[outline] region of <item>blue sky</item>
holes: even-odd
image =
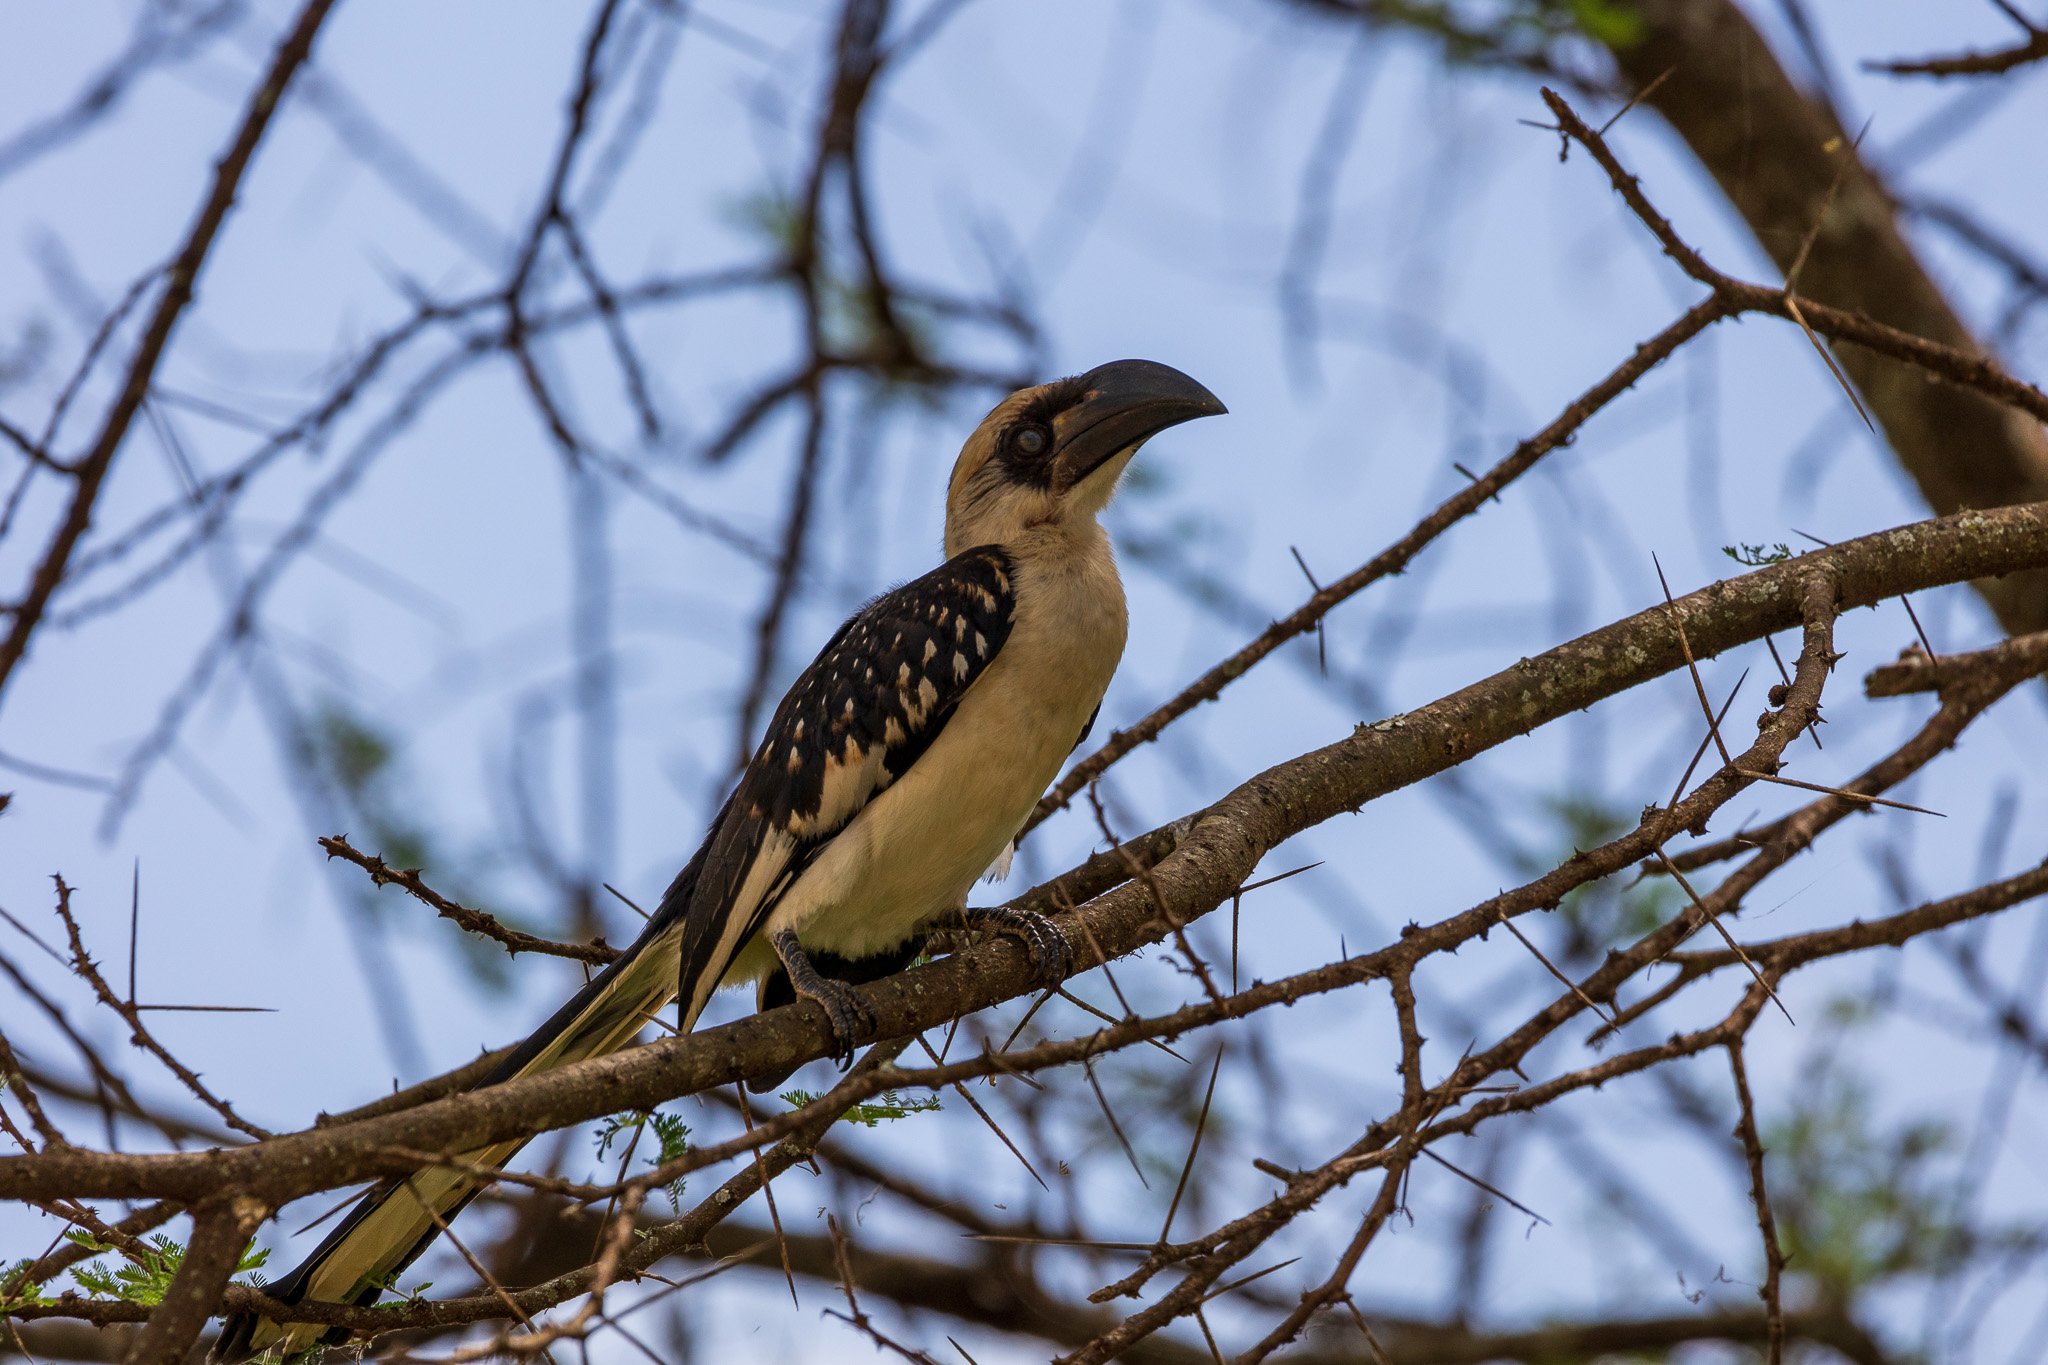
[[[1323,577],[1366,559],[1461,481],[1452,463],[1490,464],[1694,298],[1581,156],[1560,167],[1532,78],[1445,70],[1428,46],[1389,34],[1356,41],[1285,8],[1121,2],[966,6],[888,87],[872,121],[870,167],[888,257],[906,274],[973,294],[1020,281],[1060,373],[1129,354],[1166,360],[1210,384],[1233,414],[1162,438],[1113,515],[1133,600],[1133,638],[1103,728],[1132,720],[1248,633],[1201,610],[1135,547],[1164,547],[1274,615],[1304,591],[1291,549]],[[253,485],[221,546],[116,612],[44,634],[0,712],[0,783],[17,797],[0,827],[0,907],[49,933],[50,874],[67,878],[97,955],[124,970],[130,874],[140,865],[142,994],[166,1001],[265,1006],[271,1015],[162,1015],[165,1040],[264,1123],[291,1126],[518,1035],[575,981],[564,964],[520,962],[510,994],[480,989],[418,907],[382,903],[393,931],[383,959],[358,959],[355,875],[319,855],[324,814],[293,796],[264,691],[377,718],[401,747],[394,799],[437,834],[451,884],[520,910],[549,904],[518,852],[509,770],[518,741],[539,758],[533,804],[579,865],[645,903],[693,848],[735,746],[731,717],[765,584],[760,569],[615,486],[605,492],[619,727],[598,827],[581,828],[576,730],[561,717],[576,608],[567,510],[574,493],[509,364],[491,360],[444,388],[339,497],[313,545],[260,601],[268,649],[219,670],[117,824],[104,787],[147,737],[221,620],[223,598],[371,433],[388,397]],[[297,90],[258,161],[162,379],[185,396],[273,422],[292,416],[355,347],[407,315],[406,287],[456,296],[494,280],[539,193],[586,20],[582,8],[348,0],[321,40],[313,69],[329,101]],[[1656,599],[1653,551],[1680,592],[1734,571],[1720,545],[1847,537],[1925,514],[1796,331],[1756,318],[1722,327],[1630,394],[1504,501],[1328,623],[1330,660],[1388,711],[1414,705]],[[180,240],[210,163],[272,41],[268,14],[139,85],[104,126],[0,179],[0,349],[49,336],[54,358],[0,392],[0,413],[37,425],[84,342],[83,321]],[[828,27],[809,6],[717,0],[645,31],[674,46],[653,120],[593,221],[592,248],[615,279],[749,263],[762,251],[750,206],[797,175]],[[634,317],[667,431],[643,444],[601,336],[587,328],[542,350],[579,423],[678,496],[765,540],[776,534],[795,434],[786,421],[717,469],[693,455],[722,408],[790,358],[797,332],[787,305],[755,295]],[[2028,242],[2048,213],[2038,154],[2048,95],[2039,77],[1977,116],[1957,88],[1868,75],[1856,62],[2001,39],[1992,8],[1842,1],[1813,7],[1867,148],[1903,190],[1959,197]],[[1949,815],[1859,820],[1766,889],[1754,932],[1783,932],[1889,906],[1869,854],[1890,845],[1931,895],[1965,885],[1993,817],[2015,828],[2001,873],[2040,857],[2048,794],[2037,781],[1994,817],[2048,741],[2048,712],[2032,693],[2009,700],[1907,798]],[[1510,877],[1436,794],[1418,789],[1303,837],[1270,865],[1326,864],[1260,899],[1255,971],[1270,976],[1464,906]],[[864,396],[846,385],[825,483],[849,530],[826,535],[781,668],[788,677],[851,604],[935,561],[943,474],[978,400],[856,419]],[[1131,831],[1178,813],[1378,712],[1315,679],[1310,644],[1275,659],[1118,771],[1108,790]],[[1477,760],[1466,771],[1529,843],[1558,839],[1539,797],[1593,791],[1625,813],[1664,796],[1697,736],[1690,686],[1675,678]],[[1499,1239],[1493,1313],[1505,1322],[1564,1303],[1675,1311],[1711,1271],[1611,1247],[1552,1146],[1515,1176],[1557,1225]],[[1767,1021],[1752,1051],[1759,1088],[1783,1099],[1835,1047],[1865,1064],[1887,1119],[1969,1111],[1992,1063],[1932,1026],[1830,1031],[1828,1000],[1870,989],[1863,963],[1800,978],[1793,1028]],[[11,9],[0,57],[0,138],[63,105],[122,40],[134,7],[97,1]],[[1299,1142],[1339,1141],[1394,1090],[1384,997],[1301,1008],[1279,1031],[1345,1098],[1300,1115]],[[1753,1229],[1728,1171],[1641,1117],[1644,1095],[1591,1096],[1575,1120],[1656,1183],[1716,1190],[1700,1237],[1733,1268],[1754,1260]],[[1827,748],[1793,770],[1825,782],[1896,744],[1925,704],[1861,702],[1853,678],[1913,638],[1893,606],[1850,618]],[[1770,269],[1662,125],[1632,113],[1616,143],[1681,230],[1723,268],[1764,280]],[[1335,91],[1357,89],[1311,293],[1316,331],[1291,334],[1277,306],[1301,218],[1304,168]],[[1463,1194],[1418,1180],[1417,1220],[1360,1269],[1361,1298],[1430,1304],[1444,1293],[1444,1226]],[[988,1199],[1022,1198],[1026,1179],[972,1122],[951,1114],[862,1138],[883,1155],[982,1176]],[[762,1332],[820,1360],[869,1348],[737,1276],[702,1301],[710,1342]],[[345,98],[366,111],[466,206],[451,230],[341,148],[330,121]],[[138,427],[104,499],[94,534],[111,536],[180,492],[167,441]],[[1441,999],[1471,1011],[1548,990],[1539,968],[1499,942],[1443,966]],[[260,438],[187,403],[169,421],[202,474],[247,455]],[[1992,624],[1962,589],[1917,604],[1940,649],[1989,641]],[[1922,246],[1956,296],[1983,318],[1998,280],[1931,233]],[[1985,1185],[2014,1214],[2048,1206],[2039,1163],[2010,1149]],[[1096,840],[1084,812],[1033,837],[1022,870],[1053,871]],[[111,1052],[123,1039],[19,939],[9,948]],[[1952,995],[1950,979],[1918,948],[1899,969],[1917,992]],[[0,582],[19,579],[41,532],[0,541]],[[2027,1313],[2009,1302],[1983,1329],[1987,1344],[2018,1341]],[[102,371],[59,441],[79,444],[107,388]],[[1178,982],[1156,962],[1134,967],[1132,988],[1166,1000]],[[2043,372],[2039,322],[2007,351],[2020,373]],[[1157,1203],[1105,1166],[1092,1198]],[[411,1045],[371,1022],[396,997],[413,1022]],[[2016,956],[2032,921],[2015,914],[1987,942]],[[967,353],[1013,369],[1025,358],[985,335]],[[1729,688],[1757,650],[1710,667],[1709,688]],[[0,1246],[47,1235],[3,1214]],[[9,1033],[52,1044],[9,1003]],[[614,942],[632,932],[631,912],[607,902]],[[2044,1117],[2029,1080],[2014,1126]],[[400,363],[401,383],[424,373],[432,345]],[[23,512],[29,528],[50,516],[47,488]],[[1255,1185],[1220,1174],[1215,1205]]]

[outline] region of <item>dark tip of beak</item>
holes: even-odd
[[[1078,377],[1086,396],[1054,421],[1068,487],[1120,453],[1170,427],[1195,419],[1227,413],[1225,405],[1208,389],[1184,373],[1155,361],[1131,359],[1101,365]]]

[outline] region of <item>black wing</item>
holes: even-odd
[[[986,546],[964,551],[933,571],[870,602],[846,622],[787,692],[729,803],[693,865],[694,877],[679,877],[657,918],[683,914],[681,990],[686,1020],[692,1020],[735,956],[797,875],[870,799],[900,777],[932,743],[1009,636],[1015,604],[1012,564],[1000,547]]]

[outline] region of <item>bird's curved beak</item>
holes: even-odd
[[[1194,419],[1227,413],[1226,406],[1201,384],[1174,368],[1152,361],[1131,359],[1106,363],[1079,377],[1086,390],[1083,399],[1054,418],[1055,457],[1054,485],[1061,490],[1072,488],[1100,467],[1163,430]]]

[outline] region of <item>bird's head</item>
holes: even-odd
[[[1128,463],[1145,441],[1166,428],[1201,417],[1223,414],[1226,407],[1200,383],[1170,367],[1146,360],[1122,360],[1102,365],[1085,373],[1017,391],[994,407],[965,442],[951,477],[947,513],[946,552],[950,556],[977,545],[1011,543],[1034,528],[1088,522],[1107,505]]]

